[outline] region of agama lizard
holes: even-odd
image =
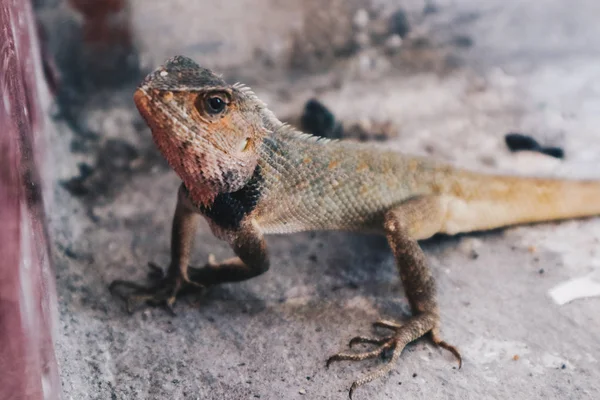
[[[151,129],[155,143],[182,181],[172,226],[171,261],[167,274],[155,286],[143,286],[132,282],[114,281],[111,287],[124,286],[130,289],[125,295],[129,303],[134,300],[172,306],[179,292],[184,289],[250,279],[269,270],[269,260],[263,235],[313,230],[376,232],[387,235],[413,315],[402,324],[391,321],[378,321],[375,325],[390,329],[391,335],[382,338],[356,337],[349,344],[364,343],[376,345],[375,350],[359,353],[338,353],[327,361],[372,359],[391,350],[391,360],[380,369],[353,382],[350,391],[389,372],[408,343],[429,333],[435,344],[449,351],[462,363],[458,349],[442,340],[435,282],[417,240],[426,239],[437,233],[453,234],[497,228],[510,225],[600,215],[600,182],[485,175],[467,171],[429,160],[380,149],[369,144],[319,138],[299,132],[281,122],[249,88],[238,83],[230,85],[217,75],[186,57],[178,56],[171,59],[144,79],[134,95],[135,104]],[[200,216],[208,220],[213,233],[230,244],[237,256],[218,263],[211,257],[204,268],[188,267],[192,243]]]

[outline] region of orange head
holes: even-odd
[[[265,107],[250,90],[240,85],[229,85],[222,78],[185,57],[176,56],[148,75],[135,92],[134,101],[139,111],[151,129],[154,140],[160,151],[183,181],[193,200],[208,207],[218,194],[234,192],[242,188],[251,177],[258,163],[258,149],[267,132],[261,112]]]

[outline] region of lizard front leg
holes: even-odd
[[[376,322],[375,326],[386,328],[392,331],[390,336],[382,338],[356,337],[350,341],[350,347],[357,343],[366,343],[378,345],[376,350],[360,353],[340,353],[328,358],[327,365],[334,361],[347,360],[357,361],[381,356],[384,352],[392,350],[391,358],[387,364],[373,373],[365,376],[352,384],[349,395],[358,387],[383,376],[389,372],[407,344],[429,333],[435,344],[452,352],[458,360],[460,367],[461,357],[457,349],[442,340],[439,332],[440,322],[439,311],[436,299],[435,281],[427,264],[425,256],[415,238],[429,237],[438,232],[445,216],[444,208],[438,197],[420,197],[407,201],[386,213],[384,227],[388,241],[396,259],[402,283],[414,315],[404,324],[384,320]]]
[[[231,258],[220,263],[215,262],[210,256],[208,262],[203,268],[194,268],[189,266],[190,256],[194,237],[196,233],[200,216],[184,194],[180,190],[172,227],[171,244],[171,261],[166,275],[162,274],[162,270],[157,266],[150,264],[155,272],[159,271],[160,277],[154,285],[145,286],[131,281],[117,280],[111,283],[110,290],[114,292],[119,288],[126,288],[128,293],[118,293],[126,299],[128,310],[132,310],[134,303],[147,302],[153,305],[165,305],[171,310],[178,294],[185,289],[201,288],[220,283],[246,280],[266,272],[269,267],[266,245],[260,230],[251,219],[243,220],[240,224],[239,228],[229,234],[231,238],[230,243],[237,257]]]

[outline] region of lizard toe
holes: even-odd
[[[349,343],[350,348],[356,344],[369,344],[376,345],[375,349],[369,351],[357,352],[341,352],[330,357],[326,364],[328,368],[331,363],[338,361],[359,361],[381,357],[387,359],[386,364],[375,371],[353,382],[349,392],[350,398],[357,388],[374,380],[386,376],[393,367],[399,358],[406,345],[430,332],[434,343],[442,348],[446,349],[456,356],[460,363],[461,358],[460,354],[456,348],[440,339],[437,326],[438,316],[433,313],[423,313],[413,317],[403,325],[392,321],[384,320],[376,321],[373,326],[390,330],[394,333],[390,336],[378,338],[359,336],[352,338]],[[388,356],[391,351],[391,357]]]
[[[164,306],[171,314],[175,315],[174,306],[178,295],[187,288],[204,288],[202,284],[190,280],[185,277],[179,276],[173,277],[165,276],[161,268],[151,263],[149,265],[151,269],[150,284],[146,285],[134,281],[120,280],[115,280],[110,284],[109,289],[111,293],[120,297],[126,302],[127,310],[132,313],[142,304],[147,304],[153,306]]]

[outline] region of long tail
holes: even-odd
[[[472,173],[460,172],[454,179],[450,179],[444,191],[447,195],[446,207],[447,212],[446,221],[443,231],[450,234],[498,228],[511,225],[596,216],[600,214],[600,181],[586,181],[498,176],[489,176]]]

